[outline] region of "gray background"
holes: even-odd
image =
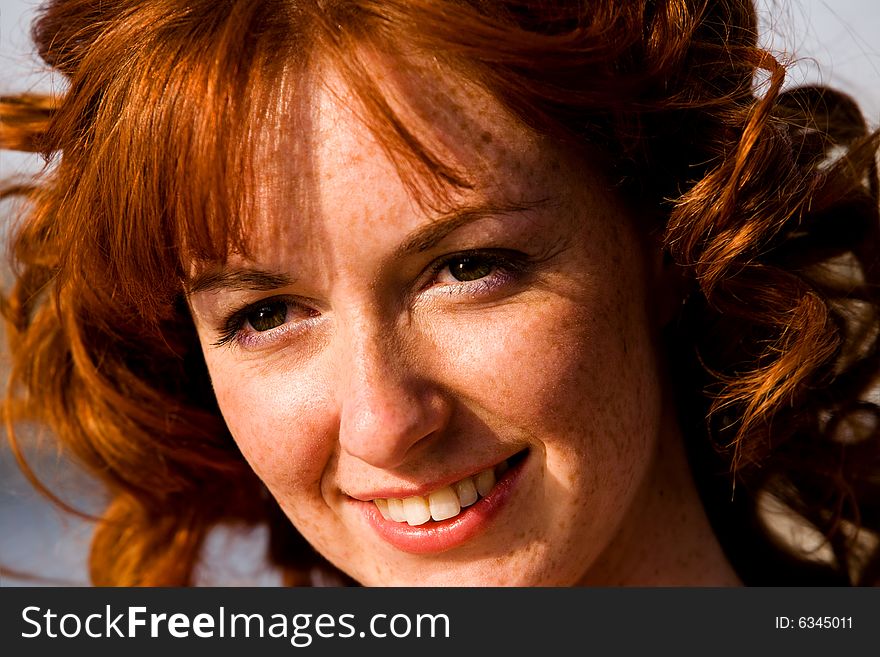
[[[784,62],[793,64],[786,83],[825,82],[852,94],[862,102],[865,114],[872,126],[880,126],[880,0],[759,0],[764,43]],[[59,584],[85,585],[87,581],[85,566],[90,524],[60,512],[31,491],[19,473],[5,443],[0,446],[0,567],[8,570],[0,574],[0,586]],[[34,0],[0,0],[0,93],[51,90],[54,82],[31,51],[28,33],[30,19],[38,3]],[[200,574],[203,584],[248,585],[272,585],[278,583],[277,575],[265,569],[261,563],[264,535],[259,532],[222,532],[214,536],[209,545],[211,569]],[[100,496],[92,485],[54,453],[48,442],[36,462],[42,480],[67,499],[73,499],[81,509],[99,508]],[[40,162],[37,157],[4,152],[0,154],[0,178],[35,170]],[[38,575],[42,580],[16,576],[9,568]],[[5,377],[4,359],[0,359],[0,381]],[[0,217],[5,217],[9,208],[0,207]],[[5,230],[0,222],[0,241]]]

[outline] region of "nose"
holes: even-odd
[[[339,404],[340,412],[339,441],[344,451],[373,466],[384,469],[392,469],[399,466],[422,446],[426,445],[446,427],[451,413],[450,402],[427,372],[425,358],[420,362],[412,349],[404,349],[386,334],[364,328],[348,338],[348,344],[342,348],[348,355],[339,361],[342,367]]]

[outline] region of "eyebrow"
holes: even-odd
[[[218,271],[207,271],[197,275],[187,284],[186,289],[188,296],[204,292],[215,292],[221,290],[269,291],[290,285],[294,282],[293,278],[287,274],[252,268],[236,268]]]
[[[417,253],[426,251],[432,248],[450,234],[465,225],[490,217],[524,213],[546,204],[547,199],[541,199],[536,201],[519,203],[497,204],[488,204],[464,207],[437,217],[428,225],[415,231],[395,250],[395,255],[399,257],[410,253]]]

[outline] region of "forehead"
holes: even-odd
[[[287,111],[281,125],[267,127],[259,159],[260,181],[257,211],[252,219],[259,224],[260,241],[308,223],[308,219],[347,202],[363,205],[365,215],[379,202],[408,205],[414,214],[442,214],[477,200],[515,200],[539,194],[560,165],[560,154],[513,117],[494,97],[463,75],[412,64],[406,66],[376,58],[371,62],[370,73],[375,86],[365,94],[331,66],[317,67],[308,105],[298,104],[298,117]],[[455,172],[463,184],[436,183],[440,177],[421,151],[435,162]]]
[[[370,72],[375,82],[375,90],[380,97],[379,102],[370,104],[370,98],[358,97],[353,88],[331,69],[327,71],[317,95],[317,109],[323,125],[332,128],[358,120],[369,128],[380,143],[389,123],[397,123],[441,162],[465,174],[465,178],[483,176],[496,167],[498,159],[526,155],[532,151],[537,141],[536,136],[503,107],[501,103],[463,71],[454,71],[432,63],[388,61],[375,57],[370,61]]]

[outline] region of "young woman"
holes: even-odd
[[[757,45],[752,2],[687,0],[570,2],[395,0],[214,2],[60,0],[47,4],[33,31],[42,58],[68,79],[59,98],[6,97],[2,106],[2,145],[45,153],[53,164],[33,187],[9,189],[29,201],[13,241],[17,278],[4,304],[14,362],[6,410],[12,440],[15,419],[38,419],[107,486],[111,501],[96,528],[90,568],[95,584],[182,585],[191,583],[206,534],[221,523],[268,523],[272,534],[270,557],[296,585],[332,576],[366,585],[706,585],[876,582],[878,575],[878,214],[877,143],[851,99],[822,87],[780,92],[785,70]],[[792,527],[825,536],[819,552],[790,536]]]

